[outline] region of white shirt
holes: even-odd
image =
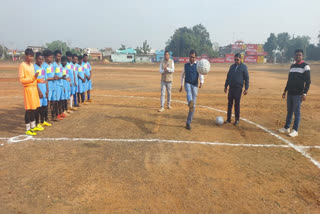
[[[172,63],[171,67],[173,68],[168,68],[167,66],[167,71],[173,73],[174,71],[174,62],[172,59]],[[160,72],[161,74],[165,72],[162,66],[163,63],[161,61],[160,66]]]
[[[181,77],[181,86],[185,85],[184,84],[185,76],[185,71],[183,66],[183,71]],[[203,84],[204,82],[204,75],[203,75],[198,72],[199,74],[200,83]],[[193,63],[196,64],[196,62]],[[193,65],[192,63],[191,66]]]

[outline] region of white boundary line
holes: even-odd
[[[302,155],[306,157],[308,159],[315,165],[320,169],[320,163],[311,157],[303,148],[298,146],[287,140],[277,134],[266,128],[247,119],[241,117],[240,119],[259,128],[273,136],[282,141],[286,144],[294,149]],[[149,99],[154,99],[159,100],[160,98],[149,97],[133,96],[112,95],[94,95],[97,96],[113,97],[124,98],[130,98]],[[210,107],[209,106],[197,105],[199,107],[209,109],[223,113],[227,113],[227,112],[222,110]],[[173,102],[187,104],[187,102],[176,100],[170,100]]]
[[[99,138],[64,138],[66,137],[58,138],[35,138],[31,136],[25,135],[20,135],[10,138],[0,138],[0,140],[4,140],[8,141],[9,144],[14,143],[19,143],[19,142],[31,140],[32,141],[86,141],[93,142],[91,141],[110,142],[152,142],[171,143],[192,144],[199,144],[206,145],[221,146],[242,147],[264,147],[269,148],[267,147],[286,148],[292,148],[292,147],[288,145],[266,144],[248,144],[226,143],[217,142],[195,141],[186,141],[176,140],[154,139],[121,139]],[[301,148],[308,149],[313,148],[320,149],[320,146],[296,146]]]

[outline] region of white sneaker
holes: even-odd
[[[297,137],[298,136],[298,132],[297,131],[293,129],[289,135],[291,137]]]
[[[169,104],[168,107],[167,105],[168,109],[172,110],[172,108]]]
[[[158,111],[159,112],[163,112],[165,110],[162,106]]]
[[[290,128],[286,129],[287,128],[282,128],[278,130],[278,132],[283,133],[288,133],[286,134],[290,133]]]

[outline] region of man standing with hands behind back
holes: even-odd
[[[247,66],[241,62],[241,55],[240,53],[236,53],[234,59],[235,63],[230,67],[225,84],[224,91],[226,94],[229,85],[228,100],[228,108],[227,119],[224,123],[230,123],[231,121],[231,115],[232,111],[233,101],[235,101],[235,120],[234,125],[238,125],[240,117],[240,103],[243,87],[244,82],[245,84],[245,89],[243,93],[245,95],[247,95],[249,86],[249,76]]]
[[[171,110],[172,108],[170,104],[171,104],[171,93],[173,77],[174,69],[174,62],[171,58],[170,60],[170,55],[168,51],[165,51],[164,58],[164,60],[160,63],[161,83],[161,108],[157,111],[162,112],[164,111],[165,97],[165,93],[167,90],[167,108]]]

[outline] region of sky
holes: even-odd
[[[41,0],[0,0],[0,44],[4,45],[11,49],[24,49],[29,45],[41,45],[56,40],[65,41],[70,47],[91,48],[101,48],[111,47],[116,50],[123,44],[130,47],[142,46],[143,41],[147,40],[151,48],[161,50],[177,28],[184,27],[190,27],[201,23],[207,28],[212,42],[216,42],[221,46],[228,45],[239,39],[247,43],[263,44],[271,33],[287,32],[291,35],[307,35],[311,37],[311,43],[318,43],[317,35],[320,31],[320,0],[269,0],[265,1],[253,0],[200,0],[196,1],[186,0],[99,0],[57,0],[53,1]]]

